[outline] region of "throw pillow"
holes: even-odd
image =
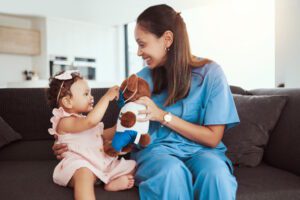
[[[11,128],[3,119],[4,118],[0,117],[0,148],[5,145],[9,144],[11,142],[18,140],[22,138],[22,136]]]
[[[281,112],[284,107],[288,97],[282,96],[270,96],[265,95],[261,96],[247,95],[233,95],[238,113],[240,118],[240,124],[233,128],[228,130],[224,135],[223,141],[228,149],[226,154],[231,160],[234,165],[253,167],[257,166],[261,161],[263,156],[264,148],[268,142],[270,132],[272,131],[276,124],[280,116]]]

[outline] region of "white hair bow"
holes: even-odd
[[[79,70],[68,70],[63,73],[54,77],[55,79],[62,80],[68,80],[72,79],[72,73],[79,73]]]
[[[68,70],[63,73],[54,77],[54,78],[59,80],[63,80],[63,82],[61,84],[57,97],[57,103],[58,105],[60,94],[61,94],[61,90],[64,84],[65,79],[66,80],[68,80],[72,79],[72,74],[75,73],[79,73],[79,70]]]

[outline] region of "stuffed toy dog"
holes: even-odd
[[[147,82],[143,79],[138,77],[137,75],[133,74],[121,84],[118,105],[121,109],[119,115],[117,123],[116,132],[112,140],[111,145],[105,145],[104,150],[107,154],[112,156],[125,154],[131,151],[133,144],[138,144],[143,147],[147,146],[150,142],[150,136],[148,133],[149,125],[149,121],[143,122],[138,121],[138,118],[144,118],[147,116],[144,114],[138,114],[138,110],[145,110],[146,106],[139,104],[135,103],[136,100],[143,96],[151,97],[150,87]]]

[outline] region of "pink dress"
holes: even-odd
[[[61,118],[68,117],[72,115],[78,117],[85,117],[85,116],[72,113],[68,113],[64,111],[62,107],[58,109],[53,109],[53,116],[50,120],[52,123],[52,128],[48,130],[51,135],[58,135],[58,143],[66,143],[68,146],[68,151],[63,154],[64,158],[60,162],[54,169],[53,178],[54,182],[59,185],[66,186],[74,174],[76,170],[80,168],[85,167],[91,170],[99,179],[105,183],[107,183],[114,179],[118,177],[130,173],[135,167],[137,163],[133,160],[126,160],[122,158],[119,161],[117,157],[111,157],[107,155],[103,152],[103,141],[101,135],[103,131],[104,124],[101,122],[96,126],[92,128],[85,131],[78,133],[71,133],[57,134],[56,129],[57,125]]]

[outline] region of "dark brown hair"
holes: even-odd
[[[144,30],[149,32],[155,35],[159,38],[168,30],[173,33],[173,42],[167,52],[167,58],[166,62],[163,67],[157,67],[152,70],[152,75],[154,84],[153,93],[157,94],[161,92],[167,88],[168,94],[168,98],[166,99],[165,106],[170,105],[187,96],[190,88],[191,82],[191,68],[190,64],[192,59],[192,56],[190,50],[189,40],[185,24],[180,14],[168,5],[163,4],[161,5],[151,6],[141,13],[137,19],[137,24],[141,26]]]
[[[72,73],[72,79],[67,80],[63,80],[55,79],[54,77],[63,73],[65,72],[63,70],[52,77],[49,78],[49,87],[47,90],[47,95],[48,103],[51,108],[55,108],[59,107],[59,104],[57,100],[58,100],[68,95],[72,96],[70,89],[73,84],[74,83],[78,80],[84,78],[78,73]],[[58,98],[58,95],[60,89],[61,87],[61,90]]]

